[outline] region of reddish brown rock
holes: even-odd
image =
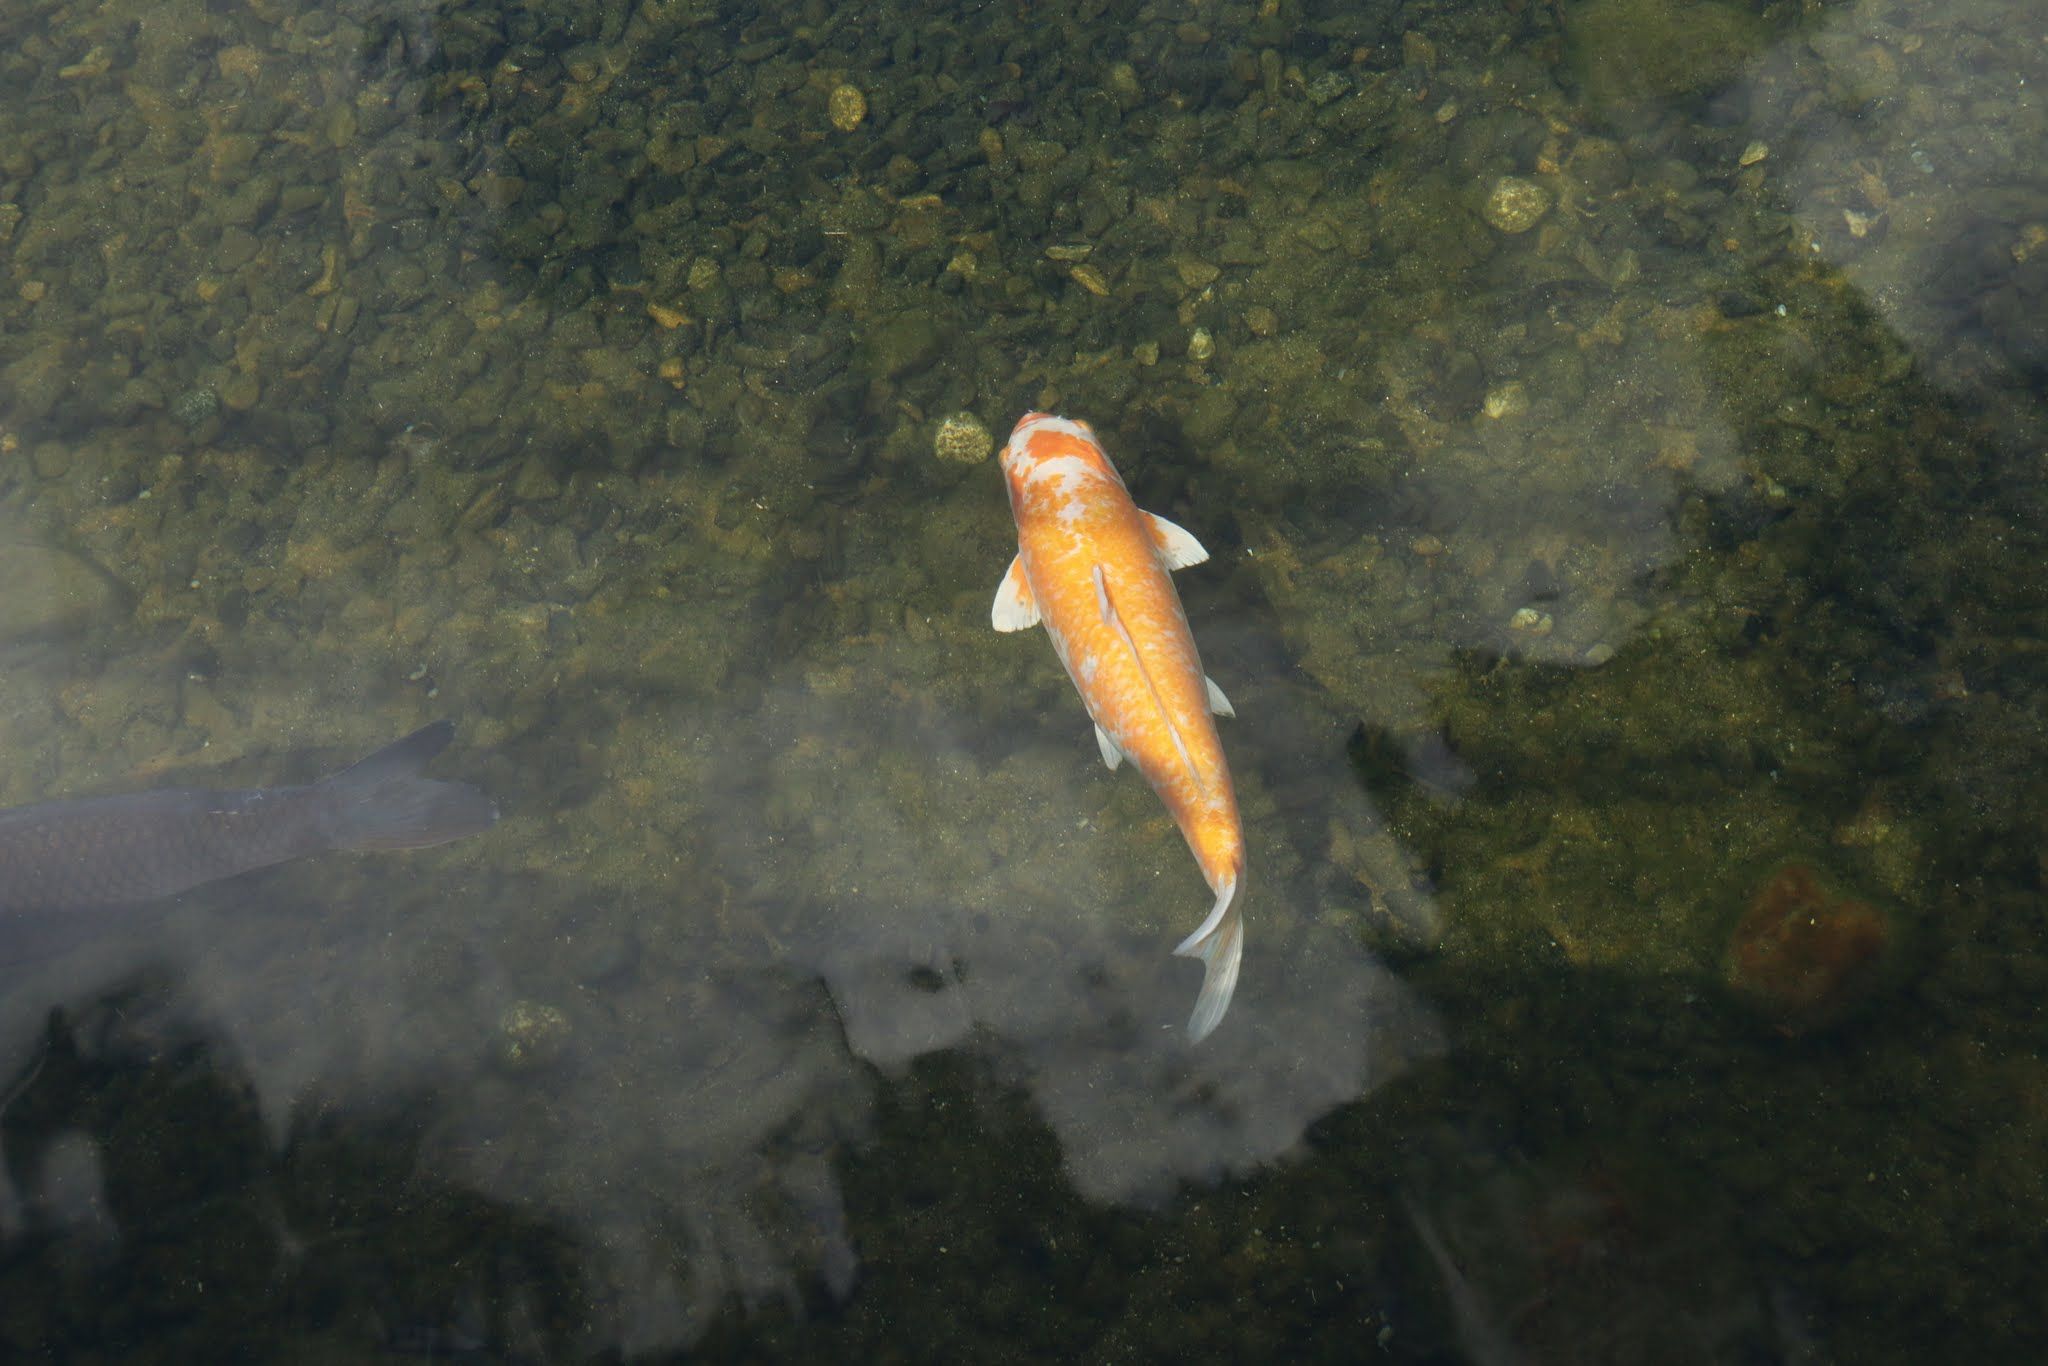
[[[1783,865],[1767,879],[1732,932],[1728,948],[1726,978],[1732,989],[1785,1033],[1801,1033],[1839,1022],[1876,993],[1893,958],[1895,928],[1889,915],[1869,903],[1837,893],[1810,865],[1796,862]]]

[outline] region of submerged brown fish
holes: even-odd
[[[467,785],[426,779],[418,771],[453,738],[452,723],[440,720],[384,748],[346,770],[306,786],[217,791],[178,789],[52,802],[0,811],[0,914],[65,911],[131,905],[168,897],[203,884],[323,851],[404,849],[437,845],[480,832],[496,821],[496,807],[483,793]]]

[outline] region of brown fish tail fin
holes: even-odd
[[[1241,909],[1246,879],[1242,867],[1219,888],[1212,911],[1202,924],[1175,949],[1176,955],[1197,958],[1204,963],[1205,975],[1188,1027],[1190,1042],[1200,1042],[1217,1027],[1229,1007],[1238,980],[1243,942]]]
[[[497,821],[497,808],[482,792],[468,785],[426,779],[419,770],[447,746],[453,735],[452,724],[443,719],[381,749],[351,767],[316,784],[312,790],[321,802],[323,826],[334,848],[361,850],[409,849],[442,844],[480,832]]]

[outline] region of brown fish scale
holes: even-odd
[[[182,790],[49,803],[0,813],[0,911],[47,911],[130,904],[168,896],[201,884],[329,848],[311,787],[214,792]]]

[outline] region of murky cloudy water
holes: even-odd
[[[784,1359],[788,1360],[2021,1361],[2048,1353],[2038,1247],[2048,1212],[2048,718],[2048,171],[2048,26],[2025,0],[1121,3],[757,7],[681,0],[506,6],[0,0],[0,807],[126,791],[306,783],[442,716],[457,732],[431,772],[490,792],[498,826],[428,851],[329,854],[59,927],[0,927],[0,1358],[51,1361]],[[1143,507],[1190,529],[1213,558],[1176,576],[1206,666],[1237,707],[1221,725],[1252,852],[1243,983],[1213,1038],[1185,1041],[1199,969],[1169,954],[1211,902],[1168,813],[1135,773],[1104,771],[1080,702],[1041,633],[995,634],[988,608],[1017,540],[991,452],[1028,409],[1088,419]]]

